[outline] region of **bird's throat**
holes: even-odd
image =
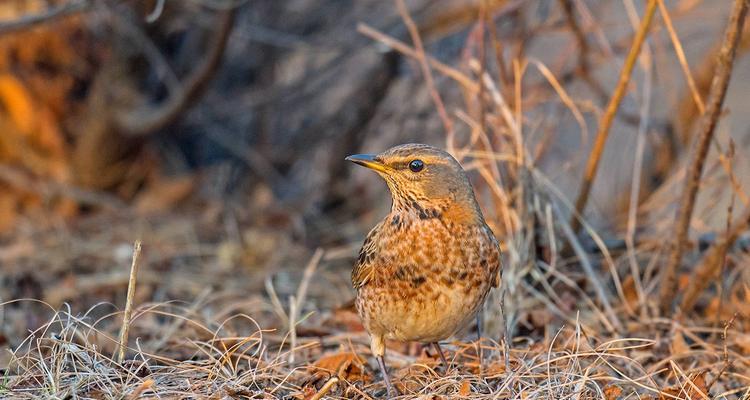
[[[394,198],[391,214],[397,220],[439,220],[445,223],[449,223],[458,225],[471,224],[475,223],[481,220],[481,216],[477,210],[469,204],[453,202],[447,199],[443,201],[434,199],[429,200],[397,199]]]

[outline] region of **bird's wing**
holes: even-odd
[[[358,259],[353,269],[351,278],[353,286],[356,289],[366,284],[371,278],[374,272],[375,255],[377,248],[378,237],[380,232],[381,222],[372,229],[368,234],[359,253]]]
[[[500,270],[501,266],[500,249],[499,245],[493,233],[489,227],[485,226],[484,230],[491,244],[485,251],[486,254],[481,255],[482,259],[488,260],[487,266],[488,265],[490,276],[493,276],[492,287],[499,287],[500,283]]]

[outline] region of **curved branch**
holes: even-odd
[[[210,50],[200,63],[185,80],[181,89],[172,93],[170,97],[158,106],[154,108],[150,107],[145,107],[135,111],[116,111],[114,115],[114,122],[119,131],[124,135],[131,136],[144,136],[160,130],[171,124],[203,94],[221,62],[233,25],[234,8],[220,13],[217,33],[209,45]]]

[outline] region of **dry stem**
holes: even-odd
[[[119,363],[123,362],[125,355],[125,350],[127,346],[128,337],[132,316],[133,303],[135,292],[136,280],[138,269],[138,263],[141,252],[141,240],[136,240],[134,244],[133,251],[127,294],[126,302],[122,325],[119,336],[119,347],[117,359]]]
[[[659,10],[672,42],[682,70],[689,88],[691,95],[700,114],[703,114],[705,110],[705,106],[690,69],[681,43],[674,27],[668,11],[662,0],[658,0]]]
[[[317,249],[313,256],[305,268],[302,280],[299,285],[295,296],[290,296],[289,327],[291,346],[292,350],[296,348],[297,344],[297,338],[296,325],[299,321],[302,308],[306,297],[309,284],[324,254],[323,249]],[[295,351],[290,351],[289,358],[289,363],[292,364],[295,360]]]
[[[619,106],[626,92],[634,66],[646,37],[657,6],[658,0],[650,0],[648,4],[644,15],[627,56],[616,87],[600,123],[595,142],[588,161],[579,193],[575,206],[575,211],[570,224],[573,231],[577,232],[580,227],[579,217],[582,218],[583,214],[598,167],[610,129]]]
[[[694,272],[694,278],[690,280],[689,285],[685,291],[681,304],[681,309],[686,310],[691,309],[694,305],[702,291],[715,279],[720,275],[721,268],[724,263],[728,249],[732,246],[738,237],[745,232],[750,224],[750,207],[748,207],[738,221],[733,224],[725,233],[721,238],[719,238],[703,259]]]
[[[356,26],[358,32],[379,42],[409,57],[418,58],[417,52],[406,44],[379,31],[364,23],[360,23]],[[426,59],[432,67],[444,75],[452,79],[458,83],[467,91],[471,93],[479,93],[479,85],[460,71],[437,60],[431,56],[425,55]]]
[[[445,109],[443,102],[435,86],[430,67],[427,61],[422,41],[417,27],[411,17],[403,0],[396,0],[396,4],[399,12],[409,32],[416,51],[416,55],[426,82],[428,89],[437,109],[446,131],[447,141],[449,145],[449,151],[452,150],[454,132],[453,123]]]
[[[706,112],[700,117],[699,130],[691,157],[679,207],[677,211],[674,235],[675,239],[662,279],[659,300],[659,306],[662,314],[666,315],[671,311],[673,302],[677,289],[677,270],[682,259],[682,255],[688,236],[688,230],[694,207],[699,185],[710,143],[714,133],[722,107],[732,70],[735,53],[743,26],[750,0],[736,0],[733,7],[729,22],[725,34],[723,44],[718,56],[717,68],[711,86]]]

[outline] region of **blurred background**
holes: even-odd
[[[0,5],[0,300],[39,298],[54,308],[67,304],[80,312],[99,302],[123,303],[134,239],[142,239],[144,247],[136,302],[179,300],[217,305],[223,315],[267,302],[269,281],[282,301],[295,292],[303,269],[317,248],[325,251],[308,298],[314,308],[336,309],[352,298],[348,274],[365,233],[390,209],[389,193],[376,175],[343,161],[348,154],[380,151],[405,142],[421,142],[451,149],[468,169],[491,225],[501,239],[519,223],[506,218],[512,202],[504,203],[476,165],[492,151],[504,178],[505,155],[517,150],[499,129],[485,144],[476,125],[503,125],[503,119],[481,106],[498,91],[520,119],[526,155],[566,217],[570,213],[599,120],[616,83],[644,7],[643,1],[406,0],[426,53],[433,57],[433,80],[453,127],[447,130],[413,49],[409,31],[393,2],[377,0],[182,0],[1,0]],[[671,223],[698,112],[664,20],[657,15],[614,123],[586,212],[587,221],[612,243],[622,240],[635,182],[639,238],[663,238]],[[734,196],[727,183],[750,184],[748,159],[750,70],[750,34],[743,34],[725,108],[708,161],[693,228],[708,236],[726,225],[727,209]],[[667,0],[666,4],[699,94],[707,94],[731,2]],[[31,301],[4,306],[1,345],[10,348],[45,319],[45,307]],[[535,304],[523,304],[517,320],[530,331],[549,322],[533,312]],[[481,72],[491,81],[478,96],[465,88],[461,75],[478,82]],[[730,159],[734,175],[726,175],[719,156]],[[514,192],[513,179],[498,180],[503,191]]]

